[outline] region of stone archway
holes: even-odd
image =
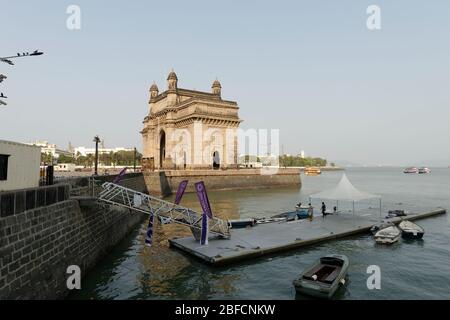
[[[160,135],[160,149],[159,160],[160,158],[159,167],[162,169],[164,165],[164,161],[166,156],[166,135],[164,130],[161,130]]]
[[[220,169],[220,155],[218,151],[215,151],[213,154],[213,169],[215,170]]]

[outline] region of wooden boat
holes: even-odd
[[[307,167],[304,169],[304,173],[307,175],[318,175],[322,173],[320,169],[321,168],[315,167]]]
[[[399,225],[399,229],[401,230],[402,234],[402,238],[409,239],[422,239],[424,234],[424,229],[420,226],[410,221],[402,221]]]
[[[293,283],[295,288],[298,293],[314,297],[330,299],[335,293],[340,286],[345,284],[345,279],[349,265],[349,261],[347,257],[343,255],[328,255],[321,258],[314,265],[303,272]]]
[[[392,226],[382,229],[376,233],[374,237],[376,242],[382,244],[392,244],[398,241],[400,237],[401,233],[400,229],[395,226]]]
[[[248,219],[240,219],[232,220],[228,220],[228,224],[230,228],[234,229],[241,228],[251,227],[255,226],[257,221],[255,219],[251,218],[246,218]]]

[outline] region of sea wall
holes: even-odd
[[[71,199],[51,205],[0,218],[0,299],[58,299],[66,297],[69,292],[66,286],[67,276],[67,266],[76,265],[80,267],[82,276],[88,272],[104,255],[130,232],[143,218],[143,214],[132,212],[127,209],[99,204],[94,199],[78,200]]]
[[[0,193],[0,299],[58,299],[66,297],[69,292],[66,285],[67,277],[67,267],[73,265],[79,266],[83,277],[106,254],[142,221],[147,215],[135,212],[128,209],[101,203],[89,195],[92,189],[88,184],[88,180],[80,179],[71,179],[53,186]],[[142,192],[147,192],[142,174],[133,174],[126,177],[121,184]],[[100,177],[107,182],[114,177]]]
[[[66,184],[70,185],[72,193],[87,194],[89,190],[92,190],[90,183],[91,177],[67,177],[65,178],[56,179],[58,184]],[[143,193],[147,193],[147,187],[142,172],[132,173],[125,174],[123,178],[119,184],[123,186]],[[96,176],[95,179],[99,184],[106,182],[112,182],[118,175],[104,175],[102,176]]]
[[[184,180],[188,180],[192,182],[188,186],[186,192],[195,192],[194,186],[194,182],[200,181],[204,181],[208,190],[223,190],[269,188],[284,186],[290,186],[301,187],[300,169],[278,169],[276,173],[272,174],[265,174],[259,169],[205,170],[178,170],[156,171],[157,172],[148,171],[144,172],[144,177],[147,188],[150,194],[161,196],[166,196],[176,191],[180,182]]]

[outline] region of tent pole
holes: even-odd
[[[379,204],[380,208],[380,212],[379,210],[380,216],[380,223],[382,219],[382,199],[380,198]]]

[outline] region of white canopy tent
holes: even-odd
[[[335,200],[338,204],[340,200],[341,201],[349,201],[353,202],[353,214],[355,210],[355,202],[363,200],[372,199],[379,199],[380,207],[380,218],[381,216],[381,197],[367,192],[361,191],[355,188],[344,173],[340,181],[336,187],[329,189],[323,191],[312,195],[310,195],[310,199]]]

